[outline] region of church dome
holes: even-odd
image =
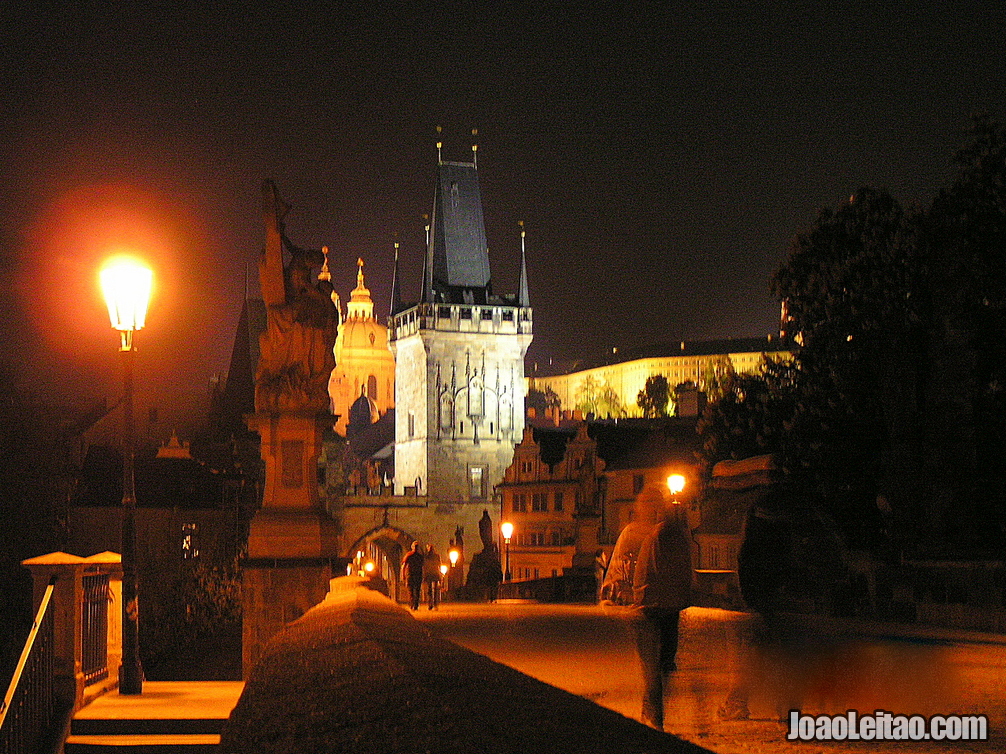
[[[350,428],[355,429],[365,427],[377,422],[380,417],[376,403],[364,394],[361,394],[350,408],[349,415],[348,424]]]

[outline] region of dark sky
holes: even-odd
[[[777,328],[778,309],[769,285],[795,234],[807,230],[822,206],[835,206],[864,184],[888,187],[903,203],[926,202],[952,175],[950,160],[974,111],[1006,112],[1005,9],[1001,4],[871,3],[853,3],[438,4],[272,5],[170,2],[40,5],[4,11],[1,244],[5,352],[18,380],[15,390],[78,404],[117,392],[115,345],[96,286],[97,267],[110,250],[122,246],[146,256],[155,267],[157,294],[142,340],[141,388],[170,424],[193,412],[212,375],[226,370],[245,283],[262,247],[259,185],[271,177],[292,209],[286,226],[293,241],[304,246],[329,245],[340,293],[349,295],[359,255],[382,314],[388,305],[394,240],[401,241],[405,298],[418,296],[424,214],[432,207],[436,125],[444,126],[444,159],[469,159],[472,127],[478,128],[479,162],[495,290],[515,292],[519,259],[518,220],[525,220],[535,333],[531,362],[669,340],[764,335]]]

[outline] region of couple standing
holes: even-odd
[[[424,582],[427,586],[429,603],[429,609],[432,610],[439,606],[441,581],[442,575],[440,571],[441,561],[432,544],[429,545],[424,556],[418,541],[413,541],[412,549],[404,559],[402,567],[402,577],[407,582],[410,594],[410,606],[412,610],[417,610],[421,601]]]

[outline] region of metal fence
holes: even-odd
[[[81,609],[82,670],[86,686],[108,677],[107,652],[109,589],[109,576],[105,574],[83,576],[83,599]]]
[[[53,611],[49,608],[55,583],[51,580],[45,592],[23,650],[20,659],[0,708],[0,752],[7,754],[32,754],[40,750],[41,745],[50,732],[55,710],[55,703],[53,690],[54,654]]]

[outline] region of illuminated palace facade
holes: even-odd
[[[552,391],[557,395],[563,410],[572,410],[583,404],[587,397],[610,388],[615,396],[624,416],[642,416],[636,401],[648,378],[654,375],[663,375],[671,388],[690,382],[697,386],[699,391],[706,391],[711,380],[731,368],[738,373],[754,373],[766,356],[776,359],[792,359],[792,343],[784,338],[769,337],[700,341],[684,341],[652,347],[634,353],[612,354],[612,363],[592,365],[576,365],[568,373],[550,375],[534,374],[528,378],[529,388],[543,392]]]

